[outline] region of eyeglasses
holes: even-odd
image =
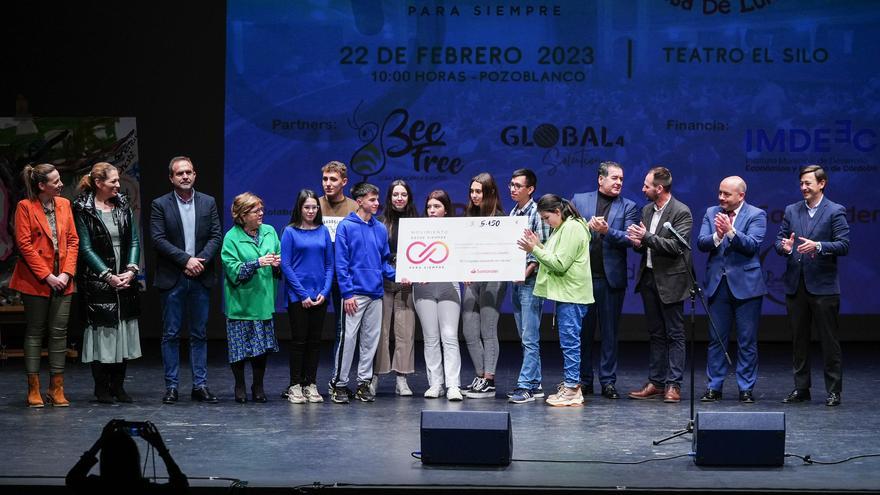
[[[511,181],[508,185],[510,189],[519,190],[528,186],[524,184],[521,184]]]
[[[264,213],[264,210],[261,208],[257,209],[256,209],[248,211],[246,214],[249,214],[260,215]]]

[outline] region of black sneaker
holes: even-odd
[[[348,404],[350,401],[351,390],[346,387],[331,387],[330,392],[330,397],[332,402],[339,404]]]
[[[355,394],[354,393],[350,388],[346,387],[345,386],[342,390],[345,392],[349,400],[353,399]],[[334,388],[334,387],[331,382],[329,385],[328,383],[328,390],[327,394],[332,396]],[[287,393],[286,391],[283,393],[284,397],[287,397]]]
[[[359,384],[357,390],[355,394],[355,398],[360,401],[365,402],[371,402],[375,401],[375,396],[371,393],[370,388],[370,382],[364,382]]]
[[[472,382],[468,385],[464,387],[461,388],[461,392],[465,393],[468,391],[473,390],[479,387],[480,383],[484,381],[484,379],[480,377],[475,377]]]
[[[481,382],[474,388],[467,391],[465,395],[469,398],[494,398],[496,394],[496,388],[493,380],[485,379],[481,379]]]

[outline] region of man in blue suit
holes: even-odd
[[[733,176],[724,179],[720,184],[718,194],[719,206],[709,207],[704,215],[698,241],[698,250],[710,253],[706,268],[705,289],[709,299],[709,312],[716,326],[719,339],[710,338],[707,361],[707,390],[701,398],[702,402],[714,402],[722,398],[723,383],[728,371],[728,364],[725,357],[731,325],[736,322],[738,348],[736,373],[740,402],[754,403],[753,391],[757,377],[757,337],[763,297],[767,292],[759,255],[760,247],[766,233],[767,213],[745,202],[746,184],[742,178]]]
[[[150,230],[154,249],[157,255],[154,284],[159,290],[164,325],[161,345],[165,374],[166,393],[162,400],[167,405],[178,401],[179,367],[180,362],[179,349],[181,327],[187,322],[190,334],[190,362],[192,369],[192,399],[201,402],[216,403],[219,399],[207,388],[207,342],[206,327],[209,311],[210,288],[216,283],[214,261],[222,242],[222,230],[214,197],[197,192],[193,188],[196,176],[192,160],[184,156],[173,157],[169,164],[169,178],[174,190],[154,200],[151,206]]]
[[[593,389],[592,342],[598,325],[601,338],[601,347],[598,373],[603,397],[618,400],[619,395],[616,389],[616,377],[618,344],[617,333],[627,285],[627,270],[626,261],[627,251],[632,245],[626,236],[627,227],[639,222],[639,210],[635,202],[620,196],[624,174],[622,166],[615,162],[601,162],[598,171],[598,190],[590,192],[576,194],[571,201],[582,216],[590,219],[589,224],[592,234],[589,249],[595,302],[589,306],[583,327],[581,339],[581,386],[584,393],[591,394]]]
[[[842,380],[841,350],[837,336],[840,301],[840,292],[837,262],[839,256],[847,255],[849,246],[849,228],[844,207],[823,197],[828,177],[819,165],[809,165],[800,170],[800,187],[804,200],[787,206],[775,243],[776,252],[787,259],[784,280],[787,310],[793,333],[793,365],[795,388],[782,402],[795,403],[810,400],[811,373],[810,360],[811,327],[817,328],[823,355],[827,406],[838,406],[841,402]]]

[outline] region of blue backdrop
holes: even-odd
[[[539,174],[538,194],[553,192],[567,197],[596,187],[597,162],[614,159],[625,167],[624,195],[644,205],[641,186],[648,168],[660,164],[672,169],[675,196],[690,206],[695,218],[694,237],[706,208],[717,203],[717,186],[723,176],[740,175],[748,182],[747,200],[770,213],[763,265],[771,293],[763,307],[767,315],[785,312],[781,280],[784,263],[771,249],[785,205],[801,200],[796,169],[808,163],[821,163],[829,173],[828,197],[847,206],[852,230],[850,255],[841,261],[843,313],[877,313],[876,299],[865,285],[879,274],[871,252],[880,239],[876,226],[880,212],[874,189],[880,168],[880,97],[879,7],[873,2],[734,0],[684,0],[621,2],[436,2],[363,0],[310,2],[229,0],[227,37],[225,209],[235,194],[249,190],[266,199],[267,222],[282,230],[299,188],[320,189],[320,166],[333,159],[350,165],[350,184],[366,178],[383,189],[396,177],[410,181],[420,208],[428,191],[444,187],[462,207],[471,177],[487,170],[503,185],[515,168],[530,167]],[[641,302],[630,293],[624,311],[641,314]],[[706,256],[695,253],[696,270],[701,279]],[[630,256],[631,273],[639,258]]]

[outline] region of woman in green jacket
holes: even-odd
[[[581,406],[584,401],[580,385],[580,338],[583,319],[587,312],[587,305],[594,302],[593,295],[589,253],[590,233],[589,228],[574,206],[567,200],[553,194],[548,194],[541,197],[537,203],[537,209],[543,221],[553,229],[546,243],[542,245],[533,231],[525,229],[523,236],[518,242],[520,248],[533,254],[539,263],[534,295],[555,301],[558,332],[564,360],[564,381],[559,387],[557,393],[549,396],[545,401],[552,406]]]
[[[225,235],[221,252],[221,259],[225,276],[224,292],[227,322],[228,354],[235,381],[235,401],[241,403],[247,402],[244,374],[245,361],[250,359],[253,372],[252,397],[255,402],[268,402],[263,385],[268,353],[279,351],[274,329],[273,318],[276,295],[277,281],[280,277],[280,243],[276,231],[271,226],[263,225],[263,201],[252,193],[246,192],[235,196],[231,210],[235,224]]]

